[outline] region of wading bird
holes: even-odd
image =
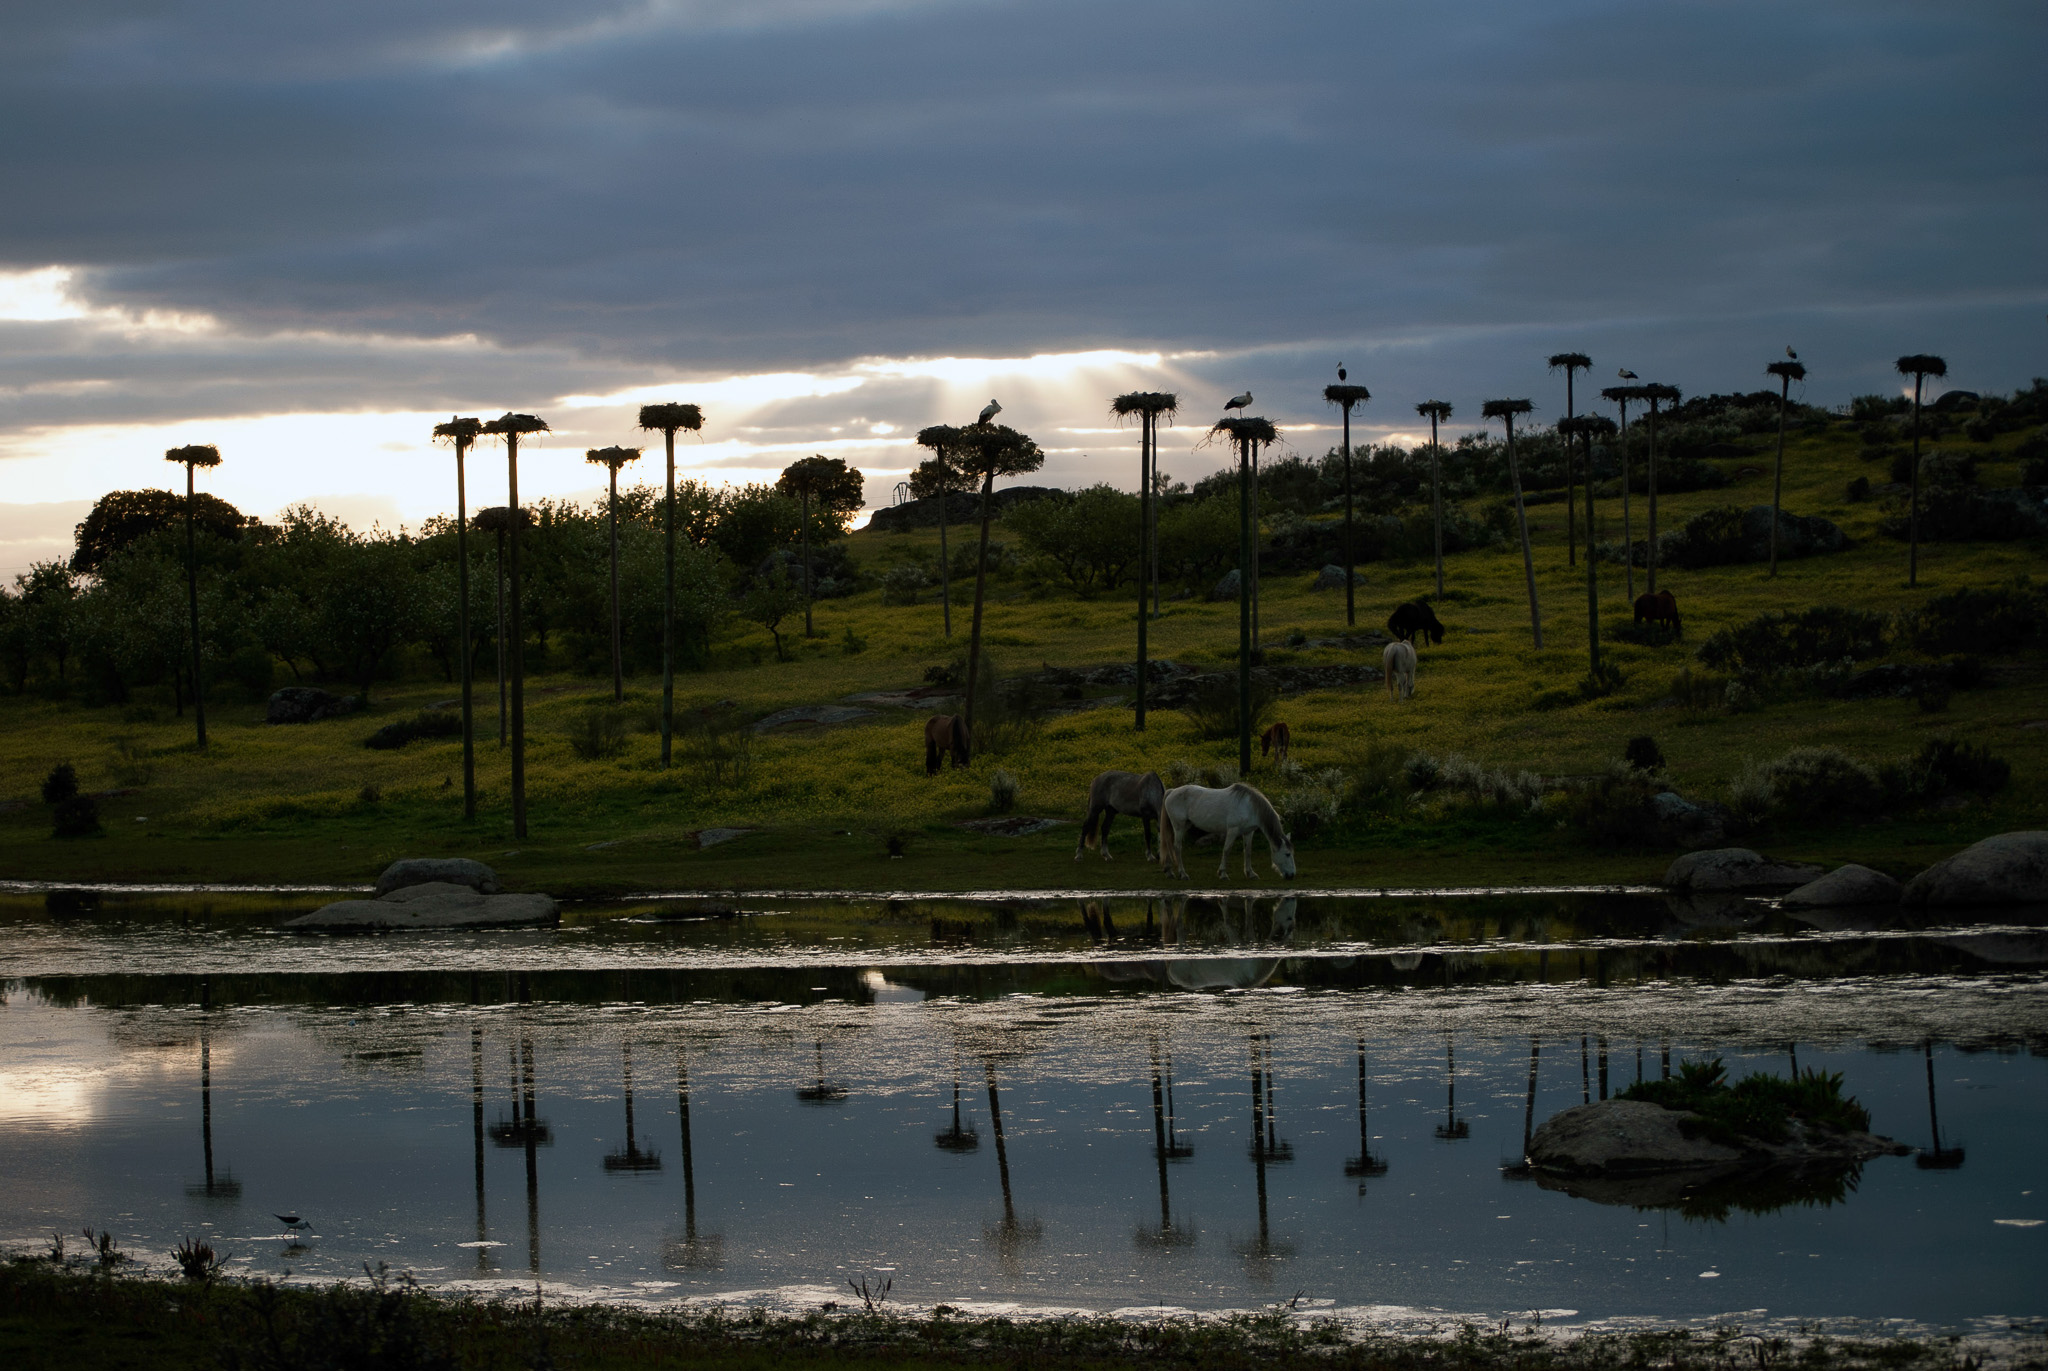
[[[1236,410],[1241,411],[1248,407],[1254,398],[1251,392],[1247,391],[1233,397],[1224,406],[1227,415],[1228,411]]]
[[[1622,368],[1618,370],[1617,375],[1620,379],[1633,381],[1638,379],[1637,374],[1626,368]]]
[[[989,424],[1002,411],[1002,407],[993,397],[980,413],[977,422],[984,425]]]
[[[1794,349],[1788,344],[1785,349],[1786,357],[1791,360],[1797,360],[1798,355]]]

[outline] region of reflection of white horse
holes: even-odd
[[[1190,828],[1223,835],[1223,849],[1217,877],[1227,877],[1228,855],[1232,845],[1242,838],[1244,873],[1249,878],[1257,875],[1252,863],[1253,835],[1264,835],[1277,873],[1290,880],[1297,874],[1294,850],[1276,809],[1259,790],[1241,781],[1221,790],[1194,785],[1180,786],[1166,793],[1161,822],[1161,868],[1168,874],[1186,877],[1185,848]]]
[[[1390,696],[1398,702],[1412,697],[1414,692],[1417,657],[1415,649],[1410,642],[1396,641],[1388,644],[1383,653],[1384,677]]]

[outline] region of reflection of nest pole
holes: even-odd
[[[637,1145],[635,1129],[634,1099],[630,1042],[622,1046],[622,1065],[626,1126],[626,1142],[623,1150],[607,1153],[603,1159],[603,1168],[608,1173],[634,1173],[658,1171],[662,1168],[659,1152],[643,1151]]]
[[[1252,1038],[1252,1077],[1253,1117],[1250,1156],[1263,1164],[1290,1162],[1294,1154],[1291,1143],[1278,1138],[1271,1057],[1270,1035]]]
[[[1194,1245],[1197,1237],[1196,1230],[1175,1224],[1172,1220],[1168,1163],[1193,1157],[1193,1147],[1179,1144],[1171,1107],[1171,1075],[1170,1058],[1163,1063],[1158,1038],[1151,1041],[1151,1082],[1155,1135],[1155,1151],[1160,1201],[1160,1218],[1157,1228],[1139,1227],[1133,1239],[1141,1247],[1165,1250]]]
[[[989,1058],[984,1063],[1003,1204],[1003,1217],[999,1224],[983,1226],[984,1239],[996,1248],[1000,1257],[1007,1261],[1025,1246],[1034,1245],[1043,1239],[1042,1224],[1035,1218],[1019,1219],[1015,1211],[1007,1161],[1006,1139],[1001,1116],[998,1085],[993,1060]]]
[[[698,1235],[696,1223],[693,1156],[689,1082],[686,1056],[679,1047],[676,1054],[677,1094],[684,1184],[685,1230],[680,1240],[672,1238],[664,1243],[662,1261],[667,1268],[684,1270],[717,1270],[723,1266],[722,1234]]]
[[[1367,1077],[1364,1040],[1361,1036],[1357,1043],[1357,1071],[1360,1154],[1346,1161],[1345,1176],[1355,1179],[1377,1178],[1386,1174],[1389,1168],[1385,1159],[1371,1152],[1367,1105]],[[1366,1188],[1361,1183],[1360,1193]]]
[[[1915,1152],[1915,1165],[1921,1169],[1936,1170],[1951,1170],[1960,1168],[1965,1162],[1965,1149],[1960,1147],[1944,1148],[1941,1141],[1936,1103],[1934,1068],[1930,1041],[1922,1043],[1926,1064],[1932,1149]]]
[[[1527,1179],[1533,1174],[1529,1154],[1532,1136],[1540,1052],[1540,1039],[1532,1034],[1525,1109],[1525,1120],[1520,1159],[1502,1162],[1500,1169],[1505,1179]]]
[[[813,1085],[800,1088],[795,1091],[796,1098],[801,1102],[809,1104],[823,1104],[843,1102],[848,1096],[847,1088],[839,1085],[827,1083],[823,1075],[822,1040],[815,1040],[816,1066]]]
[[[961,1094],[960,1064],[956,1055],[952,1096],[952,1119],[948,1128],[934,1135],[934,1145],[944,1151],[962,1154],[977,1151],[979,1144],[979,1132],[970,1124],[963,1124]]]
[[[1439,1140],[1449,1141],[1469,1138],[1470,1122],[1457,1119],[1455,1112],[1455,1073],[1454,1040],[1447,1034],[1447,1123],[1435,1127],[1434,1134]]]
[[[195,1198],[240,1199],[243,1185],[230,1175],[216,1173],[214,1159],[211,1124],[210,1053],[210,1034],[202,1017],[200,1036],[201,1091],[202,1095],[202,1131],[204,1178],[202,1183],[185,1187],[187,1195]]]

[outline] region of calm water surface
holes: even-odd
[[[1259,900],[662,902],[575,912],[561,931],[396,938],[287,938],[269,927],[296,904],[243,897],[0,903],[0,1243],[26,1249],[91,1223],[157,1260],[182,1236],[204,1233],[245,1271],[331,1279],[380,1260],[434,1282],[661,1300],[718,1297],[797,1306],[846,1297],[847,1279],[893,1280],[893,1299],[986,1306],[1247,1308],[1301,1294],[1304,1305],[1576,1320],[1629,1318],[1903,1318],[1944,1327],[2047,1314],[2048,941],[2025,911],[1970,925],[1887,917],[1802,922],[1757,901],[1686,907],[1638,894]],[[1885,1132],[1920,1152],[1763,1190],[1573,1194],[1517,1168],[1526,1130],[1561,1109],[1707,1055],[1743,1071],[1836,1070]],[[296,1213],[313,1232],[288,1236],[277,1216]]]

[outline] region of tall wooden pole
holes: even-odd
[[[524,684],[521,537],[522,524],[517,481],[518,432],[505,432],[508,462],[508,502],[511,526],[509,536],[511,703],[511,784],[514,838],[523,839],[527,836],[525,782],[525,730],[523,691]]]
[[[469,622],[470,574],[467,545],[465,456],[472,439],[465,433],[454,437],[458,492],[458,519],[457,524],[459,583],[458,635],[459,641],[465,821],[476,818],[476,796],[474,758],[473,682],[472,647]]]
[[[1239,605],[1238,700],[1239,764],[1241,777],[1249,777],[1251,770],[1251,684],[1253,632],[1250,567],[1253,554],[1253,499],[1252,470],[1254,440],[1247,436],[1238,438],[1240,461],[1240,510]]]
[[[1145,729],[1148,665],[1148,623],[1147,588],[1149,564],[1149,536],[1152,500],[1152,456],[1154,416],[1149,412],[1141,412],[1141,455],[1140,554],[1137,601],[1137,654],[1134,728],[1141,732]]]
[[[185,463],[187,472],[186,526],[188,587],[191,645],[191,676],[198,749],[205,750],[208,744],[204,707],[200,622],[196,581],[196,541],[194,512],[195,500],[194,463],[189,461]]]
[[[672,754],[674,689],[674,617],[676,544],[675,533],[675,428],[664,428],[665,450],[664,554],[661,734],[661,768],[670,768]]]
[[[1344,469],[1344,540],[1345,602],[1347,628],[1355,627],[1355,553],[1353,511],[1353,455],[1350,431],[1353,402],[1347,399],[1342,405],[1342,434]]]

